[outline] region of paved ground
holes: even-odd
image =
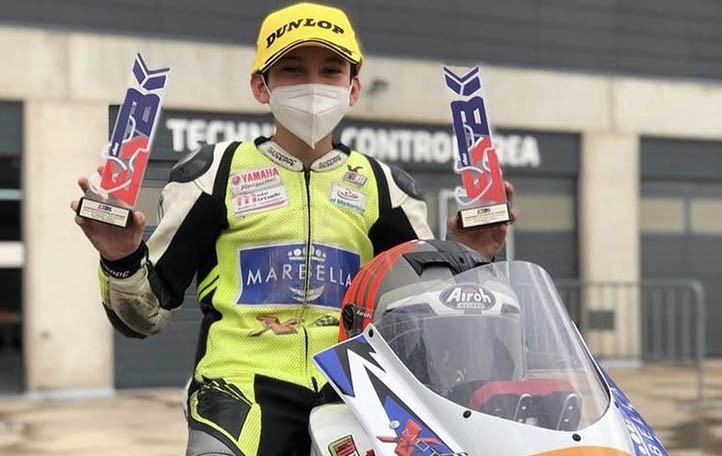
[[[175,389],[118,391],[113,397],[77,400],[29,400],[23,396],[0,397],[0,455],[5,456],[170,456],[183,455],[186,433],[184,421],[179,404],[181,392]],[[722,360],[706,363],[706,399],[701,405],[695,401],[695,380],[693,368],[674,366],[649,366],[639,370],[609,370],[612,376],[654,428],[672,456],[722,455]]]

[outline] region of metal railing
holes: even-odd
[[[690,362],[695,364],[698,400],[702,401],[704,384],[703,371],[706,336],[705,332],[706,316],[704,288],[698,280],[664,279],[645,279],[639,282],[583,281],[568,279],[559,279],[555,282],[572,319],[576,324],[595,356],[602,359],[631,359],[648,362]]]

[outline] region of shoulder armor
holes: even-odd
[[[173,166],[170,172],[169,180],[172,182],[184,183],[193,181],[208,171],[213,163],[215,144],[204,144],[192,151]]]
[[[392,165],[390,165],[392,176],[394,181],[399,188],[400,189],[411,197],[418,200],[423,200],[423,191],[416,183],[413,177],[399,167]]]

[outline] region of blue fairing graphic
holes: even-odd
[[[375,352],[362,333],[361,334],[314,356],[319,367],[326,375],[340,390],[345,395],[353,397],[355,396],[353,384],[351,377],[349,362],[349,353],[351,352],[360,357],[368,363],[383,371],[383,369],[373,356]]]
[[[600,368],[604,377],[612,392],[614,402],[618,405],[618,409],[623,416],[632,441],[635,456],[668,456],[668,454],[659,440],[656,436],[651,428],[643,418],[636,410],[626,396],[607,373],[607,372]]]
[[[320,370],[324,373],[326,377],[338,387],[342,393],[348,396],[353,396],[353,390],[350,378],[350,374],[346,357],[346,364],[342,365],[338,352],[333,348],[323,351],[314,356],[314,358]]]

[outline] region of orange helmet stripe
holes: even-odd
[[[404,254],[414,249],[418,244],[414,241],[401,244],[388,251],[388,255],[384,255],[383,260],[377,269],[373,272],[373,281],[367,289],[366,306],[366,312],[374,312],[373,306],[375,302],[379,286],[389,268],[396,262],[396,260]]]
[[[352,304],[363,307],[366,314],[373,316],[374,304],[379,285],[382,280],[385,273],[400,256],[416,247],[418,245],[416,241],[409,241],[396,246],[378,255],[364,265],[353,280],[343,299],[342,308],[348,304]],[[339,334],[339,340],[345,340],[348,336],[346,328],[341,323]],[[362,324],[363,328],[369,323],[365,320]]]

